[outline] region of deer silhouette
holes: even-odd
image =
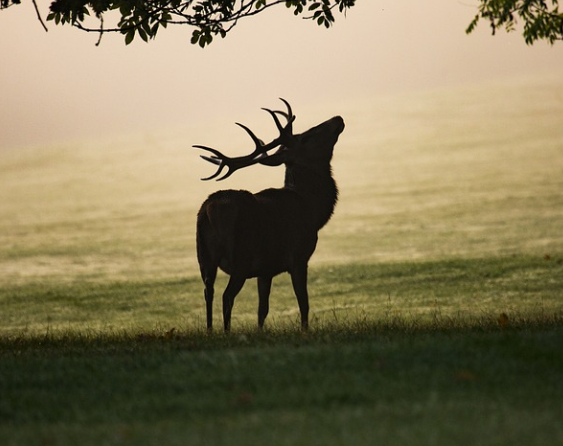
[[[328,120],[299,135],[293,135],[294,114],[288,102],[282,99],[288,111],[263,109],[271,115],[280,135],[266,145],[245,125],[236,123],[249,134],[255,145],[254,151],[247,156],[229,157],[210,147],[197,145],[193,147],[209,152],[211,156],[200,157],[218,166],[217,172],[204,180],[216,179],[223,180],[239,169],[256,164],[271,166],[285,165],[285,179],[283,188],[270,188],[254,194],[244,190],[221,190],[210,195],[202,205],[197,216],[197,256],[205,288],[204,293],[206,303],[207,329],[212,330],[214,288],[218,267],[231,277],[223,295],[223,314],[224,330],[229,331],[234,300],[248,278],[257,278],[259,302],[258,309],[258,326],[262,328],[269,311],[269,299],[273,277],[283,272],[289,272],[300,310],[302,330],[308,329],[309,300],[307,286],[308,262],[316,247],[319,231],[331,218],[337,201],[338,189],[332,176],[331,161],[334,147],[345,125],[340,115]],[[278,116],[285,118],[286,122],[283,126]],[[219,177],[226,166],[226,173]],[[278,147],[274,153],[267,152]]]

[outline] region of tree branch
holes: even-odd
[[[216,35],[223,37],[243,18],[252,17],[270,8],[281,5],[287,6],[296,16],[300,15],[307,19],[312,19],[319,25],[330,26],[335,20],[333,13],[337,8],[342,14],[355,5],[356,0],[52,0],[46,21],[54,21],[56,25],[68,24],[86,32],[100,33],[96,45],[100,44],[103,34],[117,32],[124,35],[126,44],[131,43],[136,35],[146,41],[155,37],[160,27],[165,28],[169,24],[181,24],[193,27],[191,42],[203,47],[211,43]],[[18,3],[22,0],[0,0],[0,5],[4,7]],[[36,0],[32,0],[39,20],[44,29],[47,30],[37,6]],[[89,22],[94,16],[100,21],[97,25]],[[306,17],[306,10],[314,14],[310,17]]]

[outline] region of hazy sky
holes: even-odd
[[[443,86],[453,86],[529,76],[563,75],[563,43],[556,43],[554,47],[542,42],[528,48],[519,33],[491,35],[486,23],[482,23],[475,34],[467,36],[464,31],[476,12],[476,0],[359,0],[346,19],[339,17],[330,31],[295,17],[283,6],[240,23],[224,40],[220,39],[204,50],[189,44],[191,29],[174,25],[148,44],[138,40],[126,48],[121,35],[105,35],[100,47],[95,46],[97,36],[48,23],[49,32],[45,33],[37,21],[30,1],[0,12],[0,84],[2,101],[0,107],[0,148],[37,144],[50,144],[78,138],[102,137],[168,127],[179,128],[185,123],[197,124],[224,115],[230,122],[260,106],[271,106],[279,95],[306,104],[346,104],[348,108],[357,100],[400,91],[411,91]],[[49,1],[37,0],[46,17]]]

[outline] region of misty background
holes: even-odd
[[[1,53],[0,83],[2,102],[0,109],[0,149],[44,145],[87,139],[111,138],[121,135],[149,134],[153,131],[181,132],[185,128],[212,123],[216,133],[218,123],[237,133],[233,121],[253,120],[260,106],[274,107],[278,97],[285,97],[293,104],[303,127],[347,110],[354,110],[357,104],[376,99],[420,91],[468,86],[490,82],[501,83],[530,78],[560,78],[563,73],[563,45],[540,42],[528,47],[518,32],[507,34],[501,30],[493,37],[486,23],[482,22],[474,34],[466,35],[464,31],[476,12],[477,2],[441,0],[421,2],[410,0],[359,1],[346,17],[338,16],[335,26],[328,30],[295,16],[282,5],[239,23],[225,39],[218,38],[206,49],[190,45],[191,28],[171,25],[147,45],[139,39],[126,47],[120,34],[105,34],[99,47],[94,46],[99,36],[48,23],[49,32],[45,33],[37,19],[31,1],[0,12]],[[48,12],[48,1],[37,1],[45,18]],[[187,145],[206,142],[185,136]],[[299,110],[315,113],[310,119]]]

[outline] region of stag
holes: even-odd
[[[269,311],[269,297],[273,277],[283,272],[289,272],[300,311],[302,329],[308,329],[309,300],[307,286],[308,262],[316,247],[319,231],[331,218],[337,200],[338,192],[330,164],[334,147],[344,127],[344,120],[338,116],[328,120],[299,135],[293,135],[294,114],[288,102],[282,99],[288,111],[264,109],[272,117],[280,135],[266,145],[245,125],[236,123],[248,133],[255,145],[254,151],[246,156],[229,157],[208,146],[193,146],[211,153],[201,158],[218,166],[218,170],[204,181],[216,178],[221,181],[233,174],[236,170],[256,164],[271,166],[285,165],[285,179],[283,188],[270,188],[254,194],[244,190],[221,190],[210,195],[202,205],[197,216],[197,255],[202,279],[205,287],[204,294],[206,303],[207,329],[212,330],[212,309],[214,294],[214,285],[218,268],[231,276],[223,295],[223,316],[224,330],[229,331],[234,300],[248,278],[257,278],[259,302],[258,309],[258,326],[262,328]],[[287,122],[282,125],[280,117]],[[220,177],[225,167],[227,172]],[[267,153],[276,148],[275,153]]]

